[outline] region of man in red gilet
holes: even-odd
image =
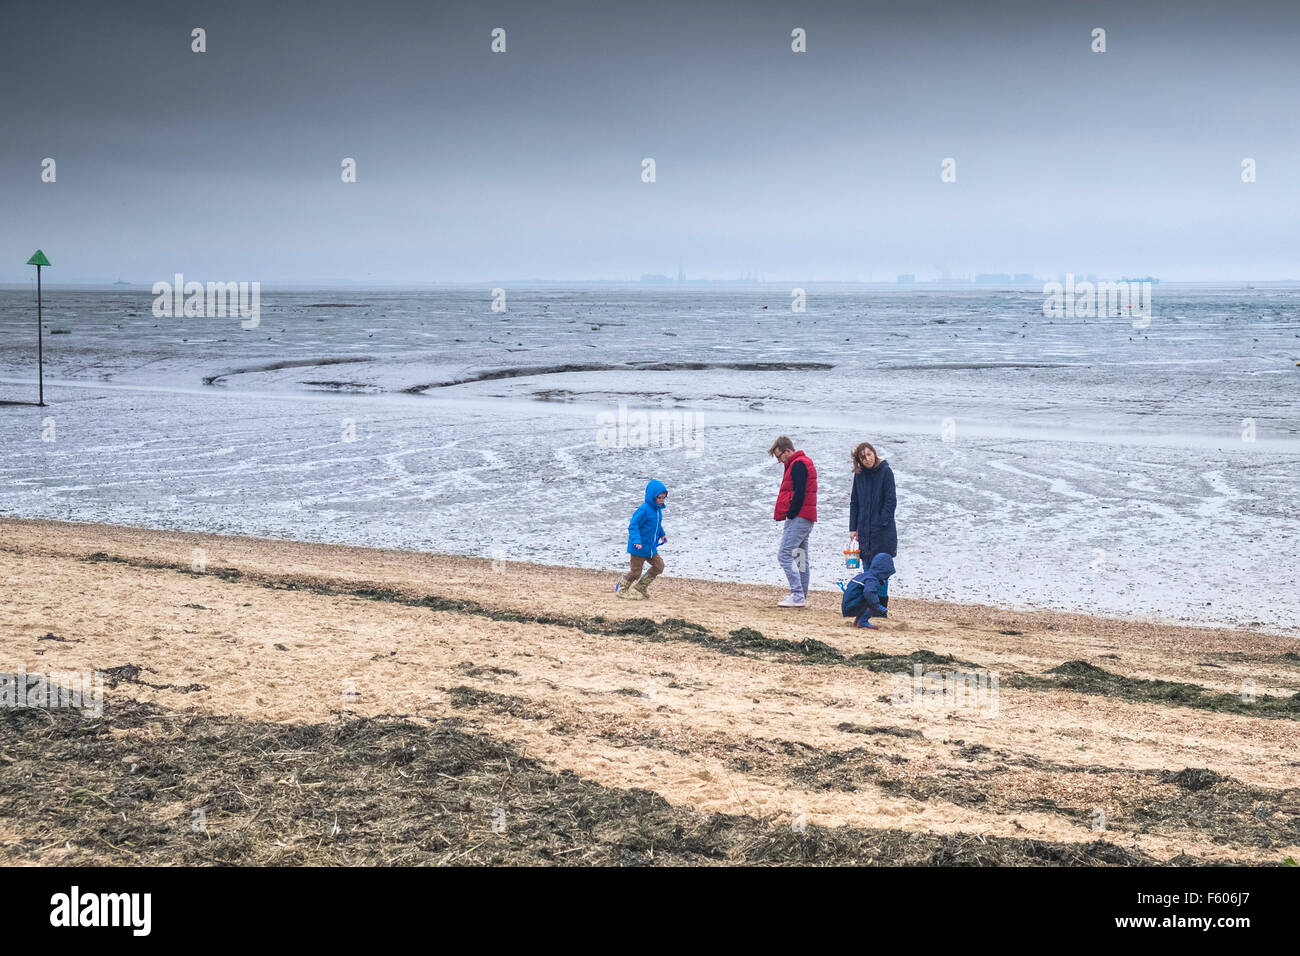
[[[816,520],[817,478],[815,466],[810,458],[801,450],[796,450],[790,438],[781,435],[768,450],[785,468],[774,512],[774,520],[785,522],[778,556],[778,560],[789,581],[790,594],[777,605],[784,608],[805,608],[809,584],[809,558],[808,549],[810,533]]]

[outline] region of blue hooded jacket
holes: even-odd
[[[854,577],[844,589],[842,600],[842,616],[847,617],[856,617],[865,612],[870,616],[887,617],[885,605],[882,599],[887,592],[887,580],[893,575],[895,570],[892,558],[887,554],[881,553],[873,558],[868,569]]]
[[[666,492],[666,485],[658,480],[651,480],[646,486],[644,502],[633,515],[628,530],[627,554],[643,557],[651,557],[657,555],[659,538],[667,536],[662,524],[662,513],[665,506],[657,505],[654,499],[661,493]]]

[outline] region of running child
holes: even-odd
[[[662,522],[662,514],[665,507],[667,492],[665,483],[652,479],[646,486],[644,501],[633,515],[629,525],[627,552],[630,556],[630,569],[616,582],[615,591],[620,598],[630,598],[632,590],[638,592],[641,599],[649,599],[648,586],[664,571],[664,562],[657,549],[666,542],[667,538]],[[649,569],[642,574],[643,568],[648,561]]]

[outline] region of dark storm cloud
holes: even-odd
[[[1289,4],[953,4],[267,3],[45,4],[7,13],[1,45],[0,184],[4,224],[0,281],[27,278],[21,264],[38,244],[48,251],[62,280],[161,279],[179,271],[211,278],[314,281],[626,277],[684,266],[692,276],[759,272],[770,278],[892,278],[897,271],[1146,272],[1193,279],[1295,276],[1300,148],[1292,114],[1300,82],[1296,10]],[[490,30],[505,27],[509,51],[490,53]],[[808,30],[808,53],[791,53],[790,30]],[[340,182],[342,158],[357,159],[358,183]],[[1258,161],[1259,182],[1241,183],[1242,158]],[[208,52],[191,53],[190,30],[206,28]],[[1092,28],[1107,29],[1107,53],[1089,51]],[[658,182],[640,182],[641,158],[656,159]],[[56,158],[58,182],[40,182],[40,161]],[[957,159],[957,183],[939,182],[944,157]]]

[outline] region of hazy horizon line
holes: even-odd
[[[631,286],[659,291],[694,286],[757,287],[826,286],[853,286],[878,287],[905,291],[913,289],[942,287],[991,291],[1033,289],[1072,275],[1076,281],[1100,282],[1149,281],[1153,279],[1161,286],[1235,287],[1300,285],[1300,278],[1165,279],[1158,276],[1103,276],[1091,273],[1070,273],[1018,281],[977,281],[973,279],[919,279],[909,282],[886,280],[786,278],[780,279],[696,279],[658,281],[641,279],[516,278],[512,279],[300,279],[240,280],[259,283],[262,287],[323,289],[328,288],[376,289],[385,288],[435,288],[561,286]],[[152,290],[155,282],[172,282],[174,273],[155,281],[99,280],[54,281],[48,274],[42,274],[42,287],[46,289],[123,289]],[[34,275],[25,280],[0,281],[1,290],[26,290],[35,286]],[[194,279],[204,283],[230,280]]]

